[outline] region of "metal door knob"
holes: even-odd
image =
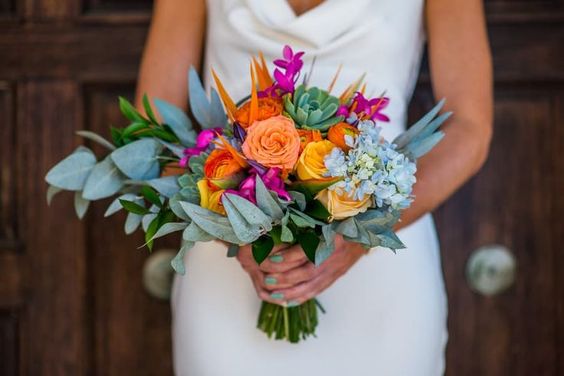
[[[169,300],[170,298],[174,272],[169,262],[176,256],[176,251],[171,249],[162,249],[152,253],[145,262],[143,269],[143,285],[148,294],[156,298],[163,300]]]
[[[513,255],[509,249],[501,245],[488,245],[475,250],[471,255],[467,263],[466,270],[466,275],[468,283],[473,290],[485,296],[490,296],[499,294],[506,290],[513,285],[516,275],[516,261]]]

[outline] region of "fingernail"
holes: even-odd
[[[300,305],[301,304],[297,301],[293,300],[287,302],[287,307],[295,307]]]
[[[272,293],[271,296],[272,299],[278,300],[282,300],[284,298],[284,294],[280,293]]]
[[[264,283],[267,285],[273,285],[277,283],[277,279],[273,277],[267,277],[264,279]]]
[[[275,263],[279,263],[283,261],[283,259],[282,255],[274,255],[270,257],[270,261]]]

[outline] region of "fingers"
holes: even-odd
[[[295,245],[288,248],[280,250],[275,249],[267,259],[260,264],[259,269],[266,273],[281,273],[290,270],[307,262],[309,262],[302,249],[299,245]]]
[[[264,274],[264,281],[263,288],[270,291],[289,288],[300,283],[308,281],[316,277],[322,270],[310,262],[308,262],[284,272]]]

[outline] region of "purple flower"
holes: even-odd
[[[214,139],[215,139],[217,134],[222,134],[222,128],[213,128],[211,129],[206,129],[199,133],[196,139],[196,146],[189,148],[184,149],[183,153],[184,157],[180,159],[179,163],[180,167],[185,168],[188,166],[189,161],[191,157],[199,155],[208,148]]]
[[[260,176],[267,189],[276,193],[281,198],[288,201],[292,199],[289,193],[285,190],[284,181],[281,176],[281,169],[277,168],[270,168],[263,174],[253,167],[250,171],[250,175],[241,182],[237,190],[230,189],[225,192],[235,194],[248,200],[255,204],[257,203],[256,198],[256,175]]]
[[[274,65],[278,67],[274,71],[273,75],[275,80],[275,83],[263,93],[259,94],[263,96],[265,95],[280,96],[286,93],[293,93],[295,89],[295,85],[298,79],[301,70],[303,66],[303,62],[301,58],[304,54],[304,51],[295,53],[287,44],[283,50],[283,59],[277,59],[273,61]]]
[[[340,106],[337,112],[337,116],[343,116],[348,117],[351,113],[355,113],[361,119],[369,119],[377,121],[389,122],[390,118],[381,112],[389,105],[390,100],[386,97],[382,97],[367,99],[361,92],[356,92],[355,96],[349,106],[343,105]]]

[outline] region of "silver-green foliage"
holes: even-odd
[[[300,127],[306,129],[315,129],[325,133],[331,126],[343,121],[344,117],[335,115],[339,106],[339,99],[331,95],[327,92],[316,87],[311,88],[307,88],[303,85],[299,85],[292,96],[288,95],[284,96],[284,110],[294,121]]]

